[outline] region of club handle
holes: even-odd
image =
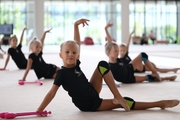
[[[51,114],[51,111],[47,112],[48,111],[44,111],[40,112],[26,112],[20,113],[16,113],[16,116],[20,116],[33,115],[45,114],[48,115],[46,114]]]
[[[15,113],[8,113],[8,112],[4,114],[3,115],[1,118],[10,119],[12,119],[18,116],[22,116],[33,115],[45,114],[48,115],[46,114],[51,114],[51,111],[47,112],[48,111],[44,111],[40,112],[29,112]]]

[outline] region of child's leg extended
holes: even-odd
[[[161,79],[159,75],[156,70],[148,59],[148,55],[145,53],[143,52],[139,54],[135,59],[130,62],[130,64],[132,64],[134,68],[134,70],[138,67],[141,62],[143,61],[146,66],[152,71],[152,76],[156,77],[160,82],[161,80]]]
[[[108,86],[114,96],[114,97],[119,103],[120,104],[121,104],[127,112],[129,109],[129,107],[124,99],[119,92],[115,84],[115,82],[112,74],[110,70],[109,65],[108,63],[104,61],[100,61],[92,76],[90,80],[90,82],[94,88],[98,93],[100,93],[102,86],[102,79],[104,79],[104,80]],[[114,107],[118,107],[117,105],[115,106],[111,103],[113,103],[113,99],[111,100],[107,100],[107,102],[105,102],[106,103],[110,103],[108,104],[103,104],[105,103],[103,102],[102,103],[100,107],[99,110],[108,109],[108,108],[110,109]]]
[[[172,72],[177,73],[178,70],[180,70],[180,68],[160,68],[156,67],[156,70],[161,73],[163,73]]]
[[[160,109],[171,108],[177,106],[179,104],[179,100],[163,100],[151,102],[141,102],[135,101],[131,98],[127,97],[124,97],[124,98],[129,106],[131,110],[145,110],[151,108],[162,108]],[[104,101],[101,103],[105,105],[101,105],[101,107],[97,110],[109,110],[121,107],[122,106],[118,105],[118,102],[114,102],[113,105],[112,102],[109,100],[103,100]],[[112,105],[110,105],[111,103]],[[103,106],[105,107],[102,107]]]
[[[134,110],[145,110],[146,109],[158,107],[162,109],[174,107],[178,105],[179,104],[179,100],[160,100],[162,101],[148,102],[136,102],[134,106]]]
[[[152,61],[151,63],[153,66],[157,71],[158,72],[163,73],[172,72],[177,73],[178,70],[180,70],[180,68],[160,68],[156,66]],[[147,71],[151,71],[150,70],[149,68],[145,66],[145,70]]]

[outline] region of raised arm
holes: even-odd
[[[48,30],[46,30],[43,34],[43,35],[41,39],[42,46],[42,50],[43,50],[44,42],[45,36],[46,38],[46,33],[49,33],[52,29],[52,28]]]
[[[129,51],[129,46],[131,39],[132,34],[134,34],[135,30],[133,30],[129,35],[128,39],[126,43],[127,47],[127,51]]]
[[[77,20],[74,24],[74,41],[76,41],[76,42],[80,47],[81,43],[79,29],[79,27],[78,27],[81,23],[83,26],[83,27],[89,24],[87,22],[90,20],[86,19],[81,19]]]
[[[27,30],[27,28],[25,27],[22,32],[20,40],[20,44],[22,45],[23,38],[25,30]]]
[[[33,61],[33,60],[29,58],[28,61],[26,69],[24,75],[22,79],[22,81],[25,81],[26,79],[27,74],[28,74],[30,69],[31,69]]]
[[[113,40],[113,39],[109,33],[108,30],[108,28],[113,26],[113,24],[109,22],[108,23],[105,27],[106,38],[108,42],[114,41]]]

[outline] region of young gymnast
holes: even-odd
[[[9,61],[10,57],[11,56],[13,60],[19,69],[26,69],[27,64],[27,60],[24,55],[22,51],[21,52],[23,38],[24,34],[24,33],[27,28],[25,27],[22,32],[19,45],[17,47],[18,40],[16,36],[17,35],[12,36],[10,39],[10,46],[11,46],[8,50],[8,52],[4,67],[5,68],[0,69],[2,70],[5,70]]]
[[[147,54],[143,52],[138,55],[135,59],[128,63],[125,62],[124,58],[118,58],[119,52],[119,46],[114,42],[113,42],[111,37],[107,29],[110,26],[112,26],[112,24],[108,23],[105,27],[106,36],[108,41],[105,46],[105,49],[106,53],[109,58],[109,64],[113,75],[116,81],[124,83],[134,83],[146,81],[152,82],[153,81],[159,81],[168,80],[173,81],[175,80],[177,76],[164,77],[160,78],[159,75],[156,70],[152,65],[150,61],[148,60],[148,56]],[[137,68],[142,62],[143,61],[145,65],[149,68],[152,73],[151,75],[141,76],[134,75],[134,72]],[[128,56],[126,59],[130,59]],[[121,51],[124,52],[126,51]]]
[[[132,61],[128,54],[129,52],[129,47],[131,39],[132,33],[133,35],[135,31],[133,30],[130,34],[126,44],[121,44],[119,48],[120,50],[120,57],[124,62],[124,63],[128,64]],[[161,73],[172,72],[176,73],[179,69],[180,71],[180,68],[160,68],[156,66],[152,61],[151,63],[156,70]],[[144,73],[146,71],[150,71],[150,69],[141,62],[135,71],[135,72],[140,73]],[[108,28],[113,26],[113,24],[109,22],[108,23],[105,28],[106,30],[106,32],[108,32],[107,28],[108,30]],[[108,34],[109,39],[108,40],[108,41],[112,41],[112,38],[109,33],[106,34]]]
[[[80,43],[81,45],[80,38],[79,30],[78,26],[82,23],[83,27],[87,25],[89,20],[85,19],[79,19],[81,20],[77,20],[74,24],[74,40],[76,41],[67,41],[61,44],[60,53],[59,55],[61,59],[62,59],[64,64],[58,72],[51,89],[50,90],[47,94],[42,102],[36,111],[43,111],[56,95],[57,91],[61,85],[63,86],[64,90],[66,90],[71,98],[72,98],[72,101],[77,108],[82,111],[101,111],[110,110],[118,108],[124,108],[126,112],[127,111],[132,110],[142,110],[155,107],[158,107],[162,109],[178,106],[179,102],[178,100],[164,100],[153,102],[138,102],[133,100],[132,98],[126,97],[123,98],[119,92],[115,84],[111,71],[110,71],[108,63],[104,61],[100,61],[91,78],[89,82],[83,72],[81,71],[80,64],[81,63],[79,59],[80,57]],[[102,80],[104,79],[114,96],[114,99],[104,99],[100,98],[99,94],[101,90],[102,86]],[[39,116],[47,116],[43,114]]]
[[[25,81],[27,75],[31,67],[33,67],[33,68],[38,79],[42,78],[43,76],[46,79],[50,79],[55,78],[57,72],[60,68],[55,65],[51,64],[47,64],[42,57],[43,51],[42,53],[43,49],[44,41],[46,34],[47,33],[51,31],[51,29],[46,31],[45,31],[42,36],[41,41],[36,38],[33,39],[30,43],[30,49],[32,52],[29,56],[26,70],[22,79],[22,81]]]

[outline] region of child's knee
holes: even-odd
[[[131,98],[127,97],[124,97],[124,98],[126,102],[129,106],[131,110],[133,110],[135,105],[135,101]]]
[[[148,60],[148,55],[145,53],[143,52],[140,54],[143,62],[147,62]]]
[[[98,69],[101,75],[104,75],[108,73],[110,69],[109,64],[105,61],[100,61],[97,67],[98,67]]]

